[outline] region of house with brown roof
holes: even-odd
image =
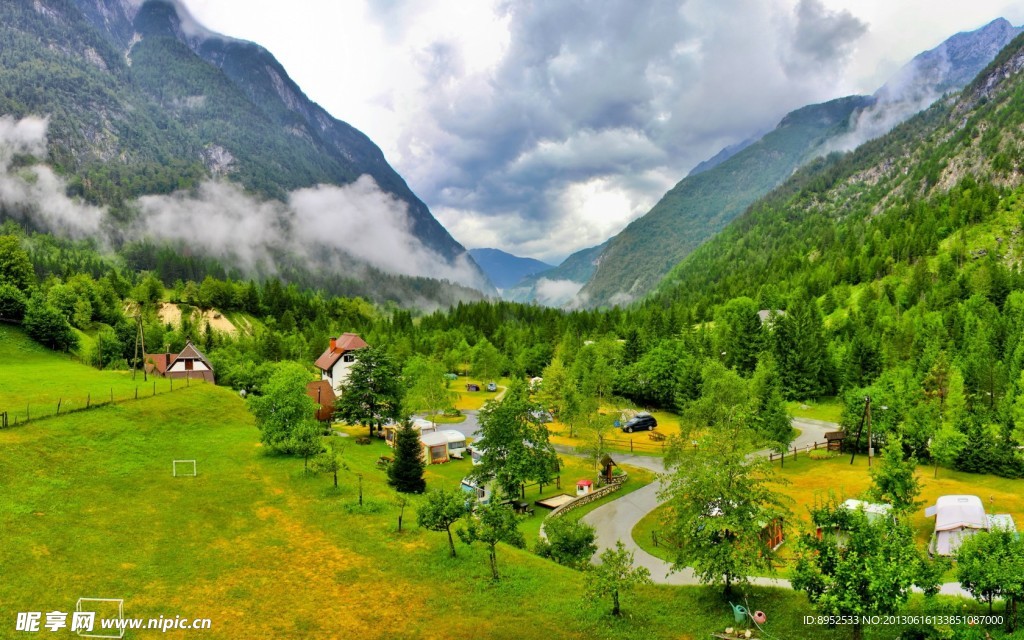
[[[315,361],[315,366],[321,370],[321,380],[329,382],[336,395],[340,395],[342,386],[348,379],[351,367],[356,359],[356,351],[369,346],[359,335],[352,333],[344,333],[337,338],[331,338],[329,348]]]
[[[157,354],[145,354],[144,359],[144,366],[147,373],[169,378],[201,379],[214,384],[214,370],[209,360],[189,340],[182,351],[176,355],[168,352]]]

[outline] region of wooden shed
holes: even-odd
[[[826,432],[824,436],[827,442],[827,448],[831,451],[841,451],[843,442],[846,437],[846,431],[833,431],[831,432]]]

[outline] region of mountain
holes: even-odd
[[[839,303],[864,306],[878,292],[861,286],[870,283],[880,284],[889,305],[908,312],[920,299],[937,308],[952,308],[975,293],[976,303],[1001,305],[1009,290],[1021,287],[1019,265],[1024,258],[1021,223],[1024,194],[1024,39],[1020,34],[960,94],[942,100],[885,135],[845,155],[834,154],[809,164],[679,264],[660,286],[650,304],[683,300],[701,310],[738,296],[758,297],[761,305],[773,305],[799,289],[824,298],[824,312],[831,313]],[[947,331],[941,322],[924,333]],[[964,332],[964,327],[949,327],[949,331]]]
[[[0,42],[5,58],[0,70],[0,111],[20,123],[45,116],[45,154],[35,154],[67,182],[66,192],[106,211],[101,224],[81,229],[79,235],[103,232],[115,247],[142,239],[177,246],[184,251],[204,252],[252,276],[331,273],[340,278],[361,278],[373,269],[404,277],[431,276],[493,292],[493,288],[462,246],[450,236],[367,136],[310,101],[270,52],[256,44],[218,35],[200,26],[179,3],[169,0],[20,0],[0,4]],[[58,231],[60,227],[26,207],[12,213],[7,206],[4,213],[35,229]],[[200,221],[225,232],[220,253],[196,226]]]
[[[802,108],[787,115],[774,130],[717,165],[684,178],[647,213],[610,240],[591,279],[581,288],[581,298],[593,306],[624,304],[648,294],[675,265],[720,230],[758,198],[787,179],[799,167],[828,151],[848,149],[876,136],[921,110],[948,89],[961,87],[1021,30],[1000,19],[973,32],[957,34],[932,50],[917,56],[874,96],[851,96]]]
[[[469,249],[469,253],[494,285],[501,289],[507,289],[515,286],[525,277],[552,269],[553,265],[531,258],[518,257],[498,249],[488,248]]]
[[[560,264],[546,271],[523,278],[515,287],[502,291],[504,299],[520,302],[537,302],[543,305],[556,307],[579,306],[580,302],[577,296],[584,283],[591,278],[608,243],[574,252]]]

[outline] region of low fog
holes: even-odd
[[[205,255],[225,259],[248,273],[274,273],[274,257],[283,254],[299,259],[312,272],[334,271],[351,278],[352,258],[388,273],[444,279],[483,290],[487,285],[465,254],[451,263],[424,245],[412,233],[406,204],[381,190],[367,174],[346,186],[322,185],[292,192],[286,202],[258,200],[233,182],[207,180],[194,191],[141,197],[134,205],[137,214],[127,228],[118,230],[123,239],[165,241],[182,245]],[[16,120],[0,117],[0,205],[5,213],[36,228],[74,238],[92,236],[109,245],[101,224],[106,209],[89,206],[66,195],[67,183],[37,159],[46,157],[48,120],[32,117]]]

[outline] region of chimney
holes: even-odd
[[[337,339],[332,337],[330,340],[330,350],[335,352],[337,344]]]

